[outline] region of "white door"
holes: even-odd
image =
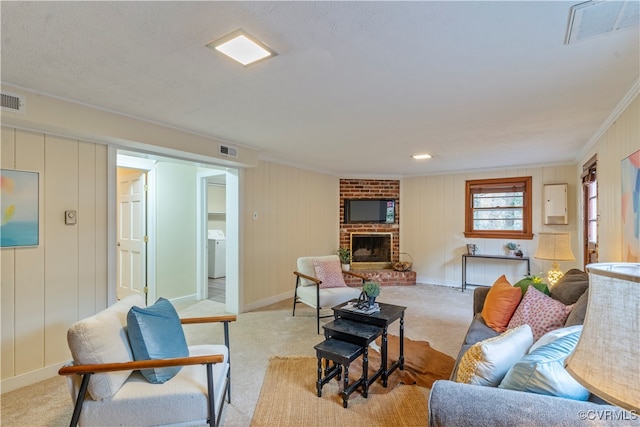
[[[145,201],[146,181],[146,171],[126,168],[117,168],[117,175],[117,260],[117,298],[121,299],[132,294],[137,294],[144,297],[146,292],[146,242],[147,238],[146,225],[146,205]]]

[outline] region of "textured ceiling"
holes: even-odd
[[[1,3],[2,82],[138,117],[261,150],[261,157],[297,166],[342,175],[403,176],[576,161],[606,119],[637,82],[640,72],[640,52],[638,28],[568,45],[564,43],[571,2],[12,2]],[[207,49],[204,44],[240,27],[269,44],[279,56],[246,69]],[[435,158],[418,162],[409,157],[418,152],[430,152]]]

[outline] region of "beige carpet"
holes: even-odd
[[[313,357],[275,357],[270,360],[251,424],[252,427],[275,426],[317,426],[362,425],[371,427],[378,426],[417,426],[426,424],[427,416],[427,403],[424,389],[416,386],[399,386],[389,393],[381,394],[370,393],[367,399],[362,397],[360,390],[356,390],[349,398],[348,408],[343,408],[338,382],[333,379],[322,388],[322,397],[317,397],[316,386],[317,359]]]

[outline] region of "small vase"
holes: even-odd
[[[375,304],[375,301],[376,297],[368,297],[368,306],[369,308],[373,308]]]
[[[350,271],[350,264],[342,264],[342,270],[345,271]]]

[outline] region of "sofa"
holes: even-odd
[[[490,287],[476,287],[473,293],[473,318],[460,349],[450,380],[439,380],[434,383],[429,396],[429,426],[538,426],[543,425],[564,426],[587,425],[618,425],[622,419],[626,425],[640,425],[640,414],[631,413],[610,405],[584,389],[588,396],[588,400],[578,400],[533,392],[521,391],[499,387],[460,382],[458,372],[461,368],[461,363],[467,351],[477,343],[498,340],[502,333],[488,326],[482,314]],[[577,269],[572,269],[549,291],[549,297],[567,306],[568,314],[560,329],[564,330],[579,329],[584,320],[588,299],[588,291],[589,279],[586,273]],[[521,327],[528,328],[528,324]]]

